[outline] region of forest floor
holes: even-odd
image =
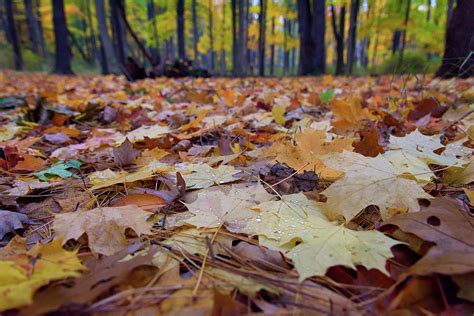
[[[0,311],[10,310],[12,315],[35,315],[53,312],[78,314],[149,315],[165,314],[220,315],[255,313],[276,314],[353,314],[395,312],[411,314],[472,314],[474,310],[474,269],[473,216],[474,80],[440,80],[429,77],[403,76],[368,77],[268,78],[155,79],[129,83],[121,77],[64,77],[42,74],[2,72],[0,82]]]

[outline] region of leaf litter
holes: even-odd
[[[410,76],[369,78],[346,78],[342,77],[259,79],[157,79],[129,83],[120,77],[67,77],[9,72],[1,77],[0,99],[14,100],[0,110],[0,183],[1,205],[0,291],[9,299],[0,304],[0,310],[27,316],[58,312],[85,313],[171,314],[190,312],[209,313],[356,314],[389,312],[438,313],[454,310],[472,312],[473,251],[473,135],[472,94],[472,79],[443,81]],[[60,116],[35,118],[34,112],[45,106],[60,112]]]

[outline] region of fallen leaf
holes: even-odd
[[[428,194],[414,181],[401,177],[399,171],[394,168],[387,159],[380,155],[374,158],[368,157],[355,153],[344,151],[344,153],[328,157],[324,160],[325,164],[331,167],[344,172],[344,176],[339,180],[332,184],[327,189],[322,192],[327,198],[324,208],[328,217],[334,220],[341,214],[348,222],[367,206],[372,205],[378,206],[383,219],[390,218],[395,212],[404,211],[417,212],[420,208],[418,203],[418,199],[431,199],[432,197]]]
[[[139,156],[140,152],[139,150],[135,150],[132,143],[126,138],[124,142],[118,147],[113,149],[114,161],[121,167],[128,166],[132,164],[137,157]]]
[[[361,139],[353,142],[352,145],[354,147],[354,151],[368,157],[375,157],[379,154],[384,153],[384,149],[379,143],[379,135],[377,127],[374,125],[363,128],[360,132]]]
[[[48,176],[57,176],[65,179],[70,177],[79,178],[77,175],[67,169],[72,169],[79,170],[82,163],[80,160],[71,160],[67,162],[58,162],[54,164],[50,167],[42,170],[33,174],[35,176],[42,181],[49,181]]]
[[[213,168],[206,164],[189,164],[184,167],[178,170],[182,175],[182,176],[185,181],[187,188],[197,189],[201,189],[210,187],[216,185],[223,184],[236,181],[241,177],[241,171],[236,169],[232,166],[222,165],[216,168]]]
[[[37,171],[43,168],[46,164],[45,160],[42,159],[28,154],[23,154],[25,155],[22,155],[23,160],[19,160],[15,167],[11,168],[10,171],[15,172],[32,172]]]
[[[80,211],[55,215],[55,220],[53,224],[53,228],[56,234],[56,239],[62,239],[64,243],[71,239],[78,240],[83,234],[87,234],[89,243],[89,248],[94,252],[106,255],[111,255],[117,252],[126,246],[127,242],[124,233],[127,228],[133,229],[137,235],[146,234],[150,234],[153,223],[146,220],[151,214],[135,206],[124,206],[122,207],[106,207],[85,211]]]
[[[5,210],[0,210],[0,241],[4,238],[6,234],[10,233],[14,233],[16,230],[24,228],[22,224],[29,224],[30,222],[27,216],[21,213],[13,212]]]
[[[410,273],[421,275],[425,275],[433,273],[450,274],[459,274],[474,271],[474,245],[472,239],[472,227],[474,227],[474,219],[454,200],[446,198],[438,198],[432,201],[429,207],[417,213],[397,215],[383,223],[388,224],[396,225],[405,232],[412,233],[425,240],[436,244],[414,265],[409,268]]]
[[[251,219],[246,229],[249,233],[259,235],[259,244],[274,250],[280,251],[292,260],[299,275],[300,281],[312,276],[325,274],[328,268],[337,265],[343,265],[353,268],[357,265],[362,265],[369,269],[375,268],[385,272],[385,261],[392,256],[390,247],[400,243],[385,236],[377,231],[354,231],[327,220],[323,214],[323,210],[320,203],[308,200],[302,193],[284,196],[280,201],[269,201],[260,204],[253,208],[261,213]]]
[[[156,195],[148,194],[129,194],[115,201],[111,206],[117,207],[122,206],[135,205],[144,210],[149,210],[159,208],[164,206],[167,204],[165,200],[160,197]]]

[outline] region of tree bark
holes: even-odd
[[[38,36],[40,44],[41,52],[43,59],[46,59],[48,54],[45,43],[43,29],[41,19],[40,4],[40,0],[36,0],[35,3],[35,9],[37,18],[38,32]]]
[[[91,0],[86,0],[86,8],[87,22],[89,26],[90,30],[90,35],[89,33],[90,38],[92,53],[95,62],[98,58],[98,52],[96,40],[96,37],[93,23],[91,9]]]
[[[147,16],[148,20],[151,24],[153,39],[154,43],[148,47],[151,57],[156,64],[160,64],[161,60],[161,58],[159,48],[159,42],[157,28],[156,24],[156,20],[155,5],[154,0],[148,0],[147,5]]]
[[[26,18],[29,36],[32,43],[33,52],[36,54],[40,54],[39,33],[38,26],[36,18],[34,13],[32,0],[24,0]]]
[[[345,20],[346,8],[347,7],[343,6],[340,11],[339,22],[339,27],[337,26],[336,19],[336,14],[335,9],[333,4],[330,8],[331,10],[331,22],[334,36],[336,40],[336,69],[335,74],[340,75],[344,74],[344,40]]]
[[[245,19],[246,7],[245,0],[238,0],[238,15],[239,19],[238,28],[238,62],[239,76],[245,76],[247,68],[246,57],[246,50],[247,46],[246,37],[246,30]]]
[[[289,70],[290,56],[290,52],[288,48],[288,40],[290,33],[290,24],[288,19],[284,18],[283,29],[284,32],[283,37],[283,74],[288,76]]]
[[[182,60],[186,59],[185,44],[185,20],[184,13],[185,9],[184,4],[184,0],[177,0],[177,4],[176,8],[177,12],[177,27],[178,49],[178,53],[179,59],[183,59]]]
[[[109,1],[111,12],[111,25],[112,29],[113,41],[115,46],[115,50],[117,53],[118,61],[124,66],[128,53],[126,38],[126,32],[124,22],[120,15],[119,8],[119,4],[125,9],[125,0],[111,0]]]
[[[313,3],[313,9],[312,32],[312,37],[314,42],[315,56],[314,54],[315,62],[315,69],[314,74],[318,75],[325,72],[325,66],[326,54],[325,49],[326,15],[326,7],[325,0],[314,0]]]
[[[308,75],[316,73],[315,52],[315,48],[314,41],[312,35],[312,17],[310,7],[310,0],[297,0],[300,42],[299,75]]]
[[[15,24],[13,10],[13,0],[5,0],[5,8],[7,19],[8,31],[11,42],[13,48],[14,58],[15,70],[23,70],[23,61],[19,41]]]
[[[274,75],[275,53],[275,46],[273,40],[273,39],[275,35],[275,17],[272,17],[271,22],[271,28],[272,42],[270,46],[270,76],[272,76]]]
[[[259,31],[258,60],[259,58],[258,67],[259,71],[258,72],[259,76],[264,76],[265,74],[265,48],[266,26],[266,0],[260,0],[260,4],[259,25]]]
[[[474,40],[473,42],[474,34],[474,4],[472,0],[458,0],[449,23],[446,36],[444,56],[442,64],[438,70],[436,76],[445,78],[458,77],[465,78],[474,76]]]
[[[351,0],[350,22],[349,27],[348,47],[347,56],[347,74],[352,75],[353,69],[355,62],[355,51],[357,36],[357,27],[358,15],[360,4],[360,0]]]
[[[96,12],[96,16],[98,24],[98,28],[101,45],[101,50],[103,51],[101,61],[103,74],[111,73],[116,74],[120,74],[121,72],[119,64],[115,54],[113,44],[108,34],[106,19],[104,0],[95,0]]]
[[[213,4],[212,0],[208,0],[208,24],[209,28],[210,48],[210,61],[209,68],[212,72],[213,71],[215,67],[215,57],[214,46],[213,25],[213,14],[212,12],[213,8]]]
[[[199,63],[199,54],[198,50],[199,32],[198,26],[197,5],[197,0],[192,0],[192,13],[193,33],[193,41],[194,61],[195,63]]]
[[[71,66],[72,52],[69,43],[69,32],[67,26],[67,22],[65,13],[64,8],[64,0],[52,0],[53,10],[53,21],[55,44],[55,62],[54,73],[61,74],[73,74]]]
[[[220,67],[221,75],[225,75],[227,70],[226,67],[226,53],[224,45],[225,30],[226,10],[225,2],[222,2],[222,17],[223,15],[222,22],[222,30],[220,36],[221,34],[221,46]]]

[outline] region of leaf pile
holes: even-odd
[[[347,313],[473,313],[472,283],[474,279],[473,206],[474,164],[471,160],[474,146],[473,80],[452,80],[448,82],[413,77],[345,78],[222,79],[158,79],[129,83],[120,77],[65,77],[7,72],[0,77],[0,98],[19,101],[0,109],[0,238],[0,291],[5,299],[0,304],[0,312],[9,311],[23,315],[70,312],[75,313],[183,314],[302,313],[342,314]],[[425,108],[434,101],[444,109],[442,114]]]

